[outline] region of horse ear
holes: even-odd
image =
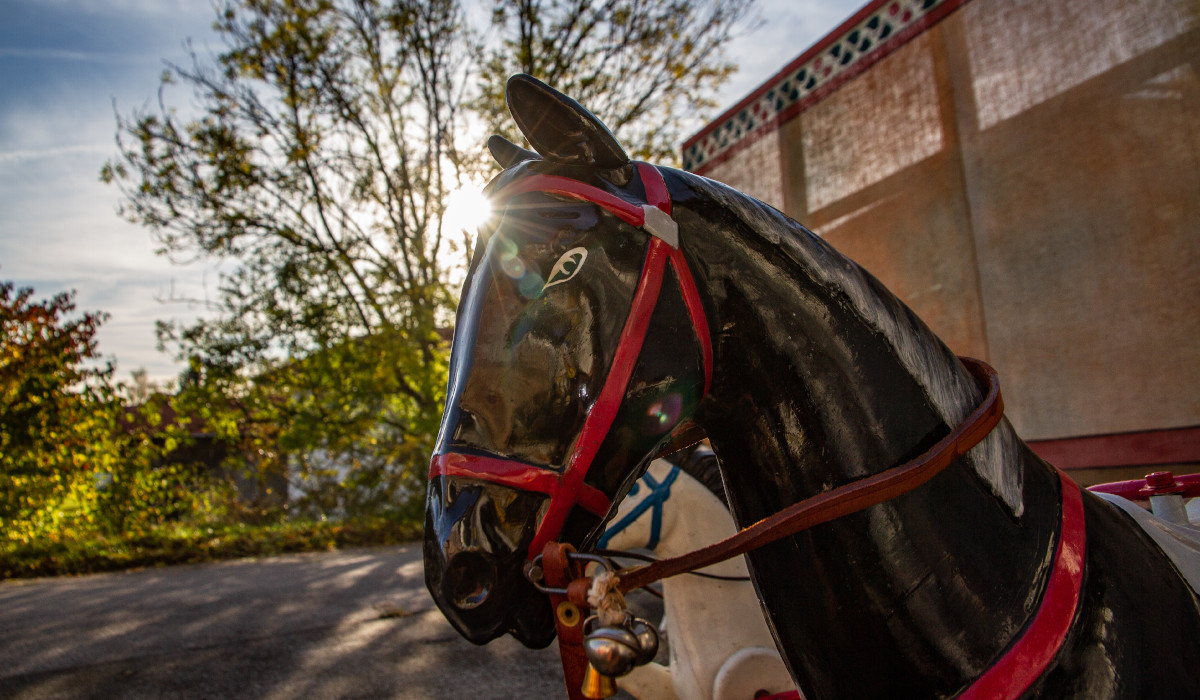
[[[492,135],[487,142],[487,147],[496,161],[504,168],[508,168],[520,162],[528,160],[540,160],[541,156],[534,152],[523,148],[513,143],[500,135]]]
[[[607,170],[615,170],[628,164],[630,160],[609,129],[595,116],[572,99],[529,75],[517,73],[508,80],[506,91],[506,100],[510,111],[519,128],[537,152],[548,160],[568,164],[591,165]]]

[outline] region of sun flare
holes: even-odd
[[[483,194],[479,185],[472,183],[466,183],[449,193],[445,201],[446,210],[443,222],[443,231],[455,233],[463,232],[472,233],[487,220],[491,213],[491,203]]]

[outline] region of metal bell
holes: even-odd
[[[653,661],[659,651],[659,636],[653,625],[645,620],[635,617],[630,625],[630,632],[638,639],[639,655],[636,665],[644,665]]]
[[[615,681],[612,677],[600,673],[589,663],[585,670],[581,688],[582,696],[590,700],[603,700],[617,694],[617,688]]]
[[[599,627],[586,636],[584,643],[585,654],[590,664],[602,675],[613,677],[624,676],[636,666],[641,655],[641,646],[637,637],[628,630],[616,627]]]

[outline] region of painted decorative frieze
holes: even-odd
[[[845,25],[807,51],[770,82],[756,90],[748,99],[684,143],[682,157],[684,169],[701,173],[721,160],[736,146],[742,145],[790,118],[846,80],[855,75],[962,4],[966,0],[882,0],[868,5]]]

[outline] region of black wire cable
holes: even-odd
[[[659,560],[655,557],[635,552],[603,549],[594,551],[596,554],[610,559],[615,558],[625,558],[648,562],[655,562]],[[728,576],[704,573],[696,571],[691,571],[686,574],[704,578],[716,580],[739,582],[744,582],[752,580],[747,576]]]

